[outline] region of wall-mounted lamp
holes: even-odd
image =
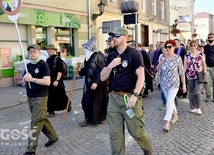
[[[101,13],[97,14],[92,14],[92,20],[96,20],[97,17],[102,15],[104,13],[105,5],[102,1],[103,0],[101,0],[99,4],[98,3],[99,12]]]
[[[175,28],[175,30],[178,24],[178,20],[176,18],[174,21],[175,24],[173,24],[173,28]]]

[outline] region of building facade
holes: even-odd
[[[116,27],[120,27],[124,26],[129,30],[128,41],[135,41],[142,44],[146,49],[150,43],[156,45],[158,41],[166,41],[169,37],[169,17],[168,8],[169,4],[168,0],[135,0],[139,5],[139,9],[137,13],[138,15],[138,24],[130,24],[126,25],[124,19],[124,15],[132,15],[130,14],[122,14],[120,8],[121,2],[125,2],[127,0],[102,0],[103,3],[105,3],[105,12],[95,20],[92,21],[94,28],[94,33],[96,30],[96,37],[98,42],[99,48],[102,52],[107,46],[105,41],[108,37],[108,32],[112,31]],[[101,1],[100,0],[96,0],[97,4]],[[98,8],[96,6],[97,13],[99,13]]]
[[[180,42],[186,43],[188,39],[192,39],[192,34],[194,30],[194,4],[195,0],[171,0],[169,1],[170,19],[170,25],[171,29],[173,24],[176,19],[178,20],[178,23],[177,28],[182,32],[175,37],[178,38],[182,41]],[[174,38],[172,37],[176,38],[172,35],[169,37]]]
[[[213,34],[214,30],[214,15],[204,12],[199,12],[201,13],[196,13],[195,18],[195,29],[197,34],[196,39],[203,39],[201,40],[206,41],[207,37],[208,34],[212,32]]]
[[[37,44],[41,46],[41,49],[45,49],[47,44],[54,44],[59,51],[61,47],[66,47],[71,55],[75,56],[84,55],[81,45],[88,40],[88,29],[89,25],[88,18],[88,0],[83,0],[81,3],[77,0],[73,0],[69,1],[65,0],[48,0],[44,1],[40,0],[35,1],[33,0],[22,0],[22,7],[19,12],[19,18],[17,22],[23,48],[25,52],[26,58],[28,58],[28,54],[26,50],[28,44]],[[1,51],[0,83],[0,87],[9,86],[13,84],[14,68],[12,65],[8,67],[5,65],[7,60],[3,57],[7,56],[13,64],[21,54],[21,52],[18,40],[17,33],[14,23],[8,19],[8,16],[1,11],[0,16],[0,47]],[[93,0],[91,3],[91,10],[95,10],[95,4]]]

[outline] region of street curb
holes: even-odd
[[[16,106],[28,103],[27,100],[23,100],[25,101],[18,101],[14,103],[12,103],[6,106],[0,106],[0,110],[11,108]],[[72,91],[75,91],[80,90],[84,88],[77,88]],[[69,93],[70,91],[71,90],[66,90],[66,93]]]

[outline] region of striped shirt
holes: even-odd
[[[184,72],[182,60],[180,56],[176,55],[173,59],[167,60],[163,63],[161,70],[161,88],[165,90],[169,89],[171,87],[179,88],[180,82],[180,76],[184,76]]]

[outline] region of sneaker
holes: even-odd
[[[197,113],[199,111],[197,109],[193,109],[189,111],[192,113]]]
[[[165,110],[166,108],[165,104],[164,106],[163,104],[160,108],[159,106],[159,110]]]
[[[202,112],[200,108],[197,110],[197,114],[200,115],[202,114]]]
[[[210,98],[211,99],[210,95],[207,95],[205,101],[205,102],[209,102]]]

